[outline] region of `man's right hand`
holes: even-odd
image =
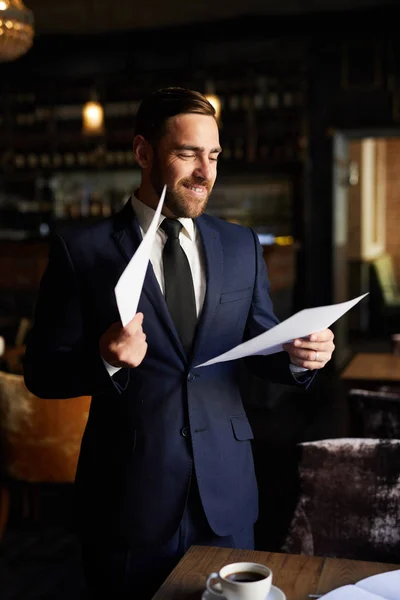
[[[143,313],[138,313],[124,328],[120,322],[114,323],[104,332],[100,339],[99,344],[100,352],[102,357],[106,362],[115,367],[138,367],[143,360],[146,354],[148,346],[146,340],[146,336],[142,329],[143,317]]]

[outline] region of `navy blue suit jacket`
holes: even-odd
[[[191,477],[196,477],[202,502],[209,524],[217,535],[227,535],[254,523],[258,514],[257,489],[251,448],[252,432],[239,393],[237,363],[233,361],[195,369],[197,365],[274,326],[277,322],[270,299],[267,272],[260,245],[252,230],[205,215],[196,220],[204,250],[207,286],[204,304],[190,358],[186,357],[151,265],[147,272],[138,310],[144,313],[144,328],[148,344],[146,357],[137,369],[123,369],[111,379],[100,357],[98,343],[103,332],[119,318],[114,292],[117,281],[141,240],[137,219],[129,202],[119,214],[96,225],[55,237],[51,249],[48,267],[42,280],[34,324],[27,346],[25,361],[26,387],[42,398],[63,398],[92,395],[91,408],[82,444],[76,481],[81,526],[88,531],[120,537],[132,545],[156,545],[170,538],[179,525],[187,497]],[[286,352],[266,357],[246,358],[248,366],[266,379],[294,384]]]

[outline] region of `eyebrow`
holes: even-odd
[[[193,146],[185,144],[176,147],[175,150],[184,150],[196,152],[205,152],[205,148],[203,147]],[[218,147],[211,149],[209,153],[211,154],[218,153],[222,153],[222,149],[219,145]]]

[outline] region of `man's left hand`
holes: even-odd
[[[326,329],[318,333],[315,333],[306,338],[302,338],[296,339],[292,342],[283,345],[284,350],[288,352],[291,362],[296,365],[310,370],[321,369],[329,362],[332,356],[335,346],[333,342],[334,334],[330,329]]]

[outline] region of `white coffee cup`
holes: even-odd
[[[270,591],[272,582],[272,571],[264,565],[251,562],[240,562],[229,564],[221,568],[219,572],[212,573],[208,576],[206,586],[208,591],[215,596],[223,596],[228,600],[265,600]]]

